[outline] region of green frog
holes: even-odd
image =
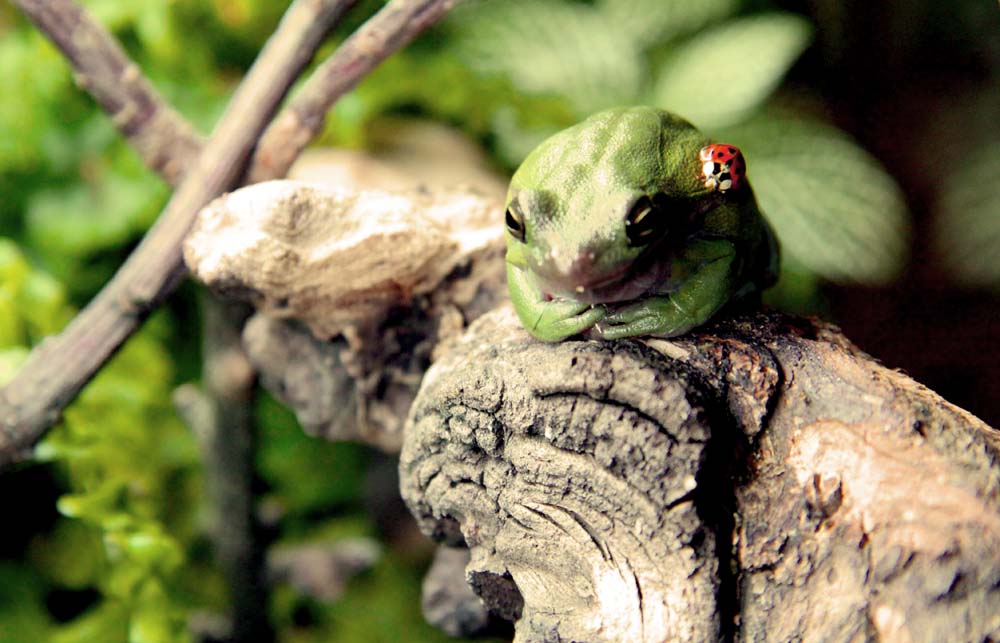
[[[506,200],[506,258],[509,293],[524,328],[541,341],[557,341],[580,334],[595,338],[614,339],[641,336],[676,337],[706,322],[729,302],[758,292],[775,282],[779,250],[773,232],[760,210],[746,176],[746,162],[736,146],[712,142],[684,119],[653,107],[626,107],[606,110],[552,136],[532,151],[513,175]]]

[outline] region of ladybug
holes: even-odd
[[[702,177],[706,188],[723,193],[741,188],[746,181],[746,163],[742,153],[737,147],[726,144],[710,144],[700,149],[699,158],[702,162]]]

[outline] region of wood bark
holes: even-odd
[[[677,340],[540,343],[527,336],[508,308],[478,320],[454,349],[430,368],[413,408],[400,462],[402,492],[424,531],[445,543],[471,548],[466,578],[491,610],[516,620],[517,641],[1000,641],[1000,433],[906,377],[875,363],[828,325],[776,315],[754,314],[727,319]]]
[[[469,195],[409,196],[413,208],[386,213],[414,239],[427,232],[429,212],[448,212],[451,255],[441,255],[438,240],[426,246],[448,264],[397,272],[391,265],[415,266],[412,249],[384,241],[386,230],[369,204],[396,202],[377,195],[350,197],[291,183],[251,188],[205,210],[187,249],[192,272],[218,290],[257,301],[261,309],[244,334],[243,343],[265,385],[294,408],[306,427],[331,439],[361,439],[391,452],[401,444],[401,491],[423,531],[448,546],[470,549],[463,574],[455,551],[441,556],[426,587],[425,611],[436,624],[464,634],[488,621],[456,583],[467,582],[493,614],[514,621],[518,642],[719,641],[1000,641],[1000,433],[903,375],[876,363],[829,325],[775,314],[728,310],[711,324],[674,340],[569,341],[546,345],[529,337],[505,303],[499,209],[469,205]],[[355,298],[333,279],[293,279],[309,292],[288,291],[288,265],[307,271],[309,264],[287,259],[306,248],[320,273],[336,276],[368,248],[366,259],[420,286],[421,295],[371,308],[399,291],[392,280],[375,279],[354,309],[344,304]],[[324,236],[296,234],[313,226],[304,198],[327,217],[372,224],[324,226]],[[339,301],[343,338],[312,317],[326,300]],[[253,244],[222,243],[230,228],[248,233]],[[206,251],[221,246],[239,250],[222,262]]]
[[[203,209],[185,247],[185,258],[192,274],[218,293],[253,302],[259,311],[244,329],[243,344],[265,387],[294,409],[306,432],[337,440],[361,440],[390,452],[400,449],[406,415],[433,355],[463,331],[467,322],[496,306],[504,295],[501,214],[495,202],[464,191],[391,193],[327,187],[296,181],[273,181],[237,190]]]

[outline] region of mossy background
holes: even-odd
[[[1000,421],[1000,369],[997,358],[1000,276],[1000,132],[995,123],[1000,110],[1000,8],[990,0],[864,2],[860,0],[592,0],[470,1],[338,102],[318,144],[364,148],[384,116],[432,118],[458,128],[488,151],[500,171],[510,171],[542,137],[606,105],[643,102],[673,109],[715,135],[744,149],[761,203],[781,237],[785,260],[782,281],[769,297],[775,306],[831,318],[861,347],[995,425]],[[199,377],[201,332],[195,285],[185,285],[85,390],[37,450],[37,459],[0,475],[0,641],[185,641],[192,618],[225,610],[225,591],[205,534],[204,481],[195,440],[172,410],[172,389]],[[77,88],[62,57],[7,3],[0,6],[0,382],[10,378],[32,345],[61,328],[110,276],[163,207],[170,188],[144,167],[85,93]],[[304,436],[288,412],[263,394],[255,411],[261,435],[257,464],[261,504],[281,509],[273,526],[276,544],[365,537],[382,543],[376,564],[350,582],[340,600],[325,604],[284,585],[274,589],[270,617],[282,641],[444,641],[419,616],[419,581],[431,549],[372,513],[371,472],[392,469],[362,446],[325,444]],[[202,133],[207,133],[288,3],[259,0],[89,0],[83,3],[111,29],[160,90]],[[339,40],[381,4],[363,0],[336,33]]]

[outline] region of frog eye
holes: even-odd
[[[520,212],[512,205],[507,208],[505,215],[505,223],[508,231],[517,241],[525,242],[525,228],[523,218]]]
[[[647,245],[662,236],[666,228],[666,219],[663,215],[663,210],[648,196],[642,196],[635,203],[625,218],[626,235],[629,243],[633,247]]]

